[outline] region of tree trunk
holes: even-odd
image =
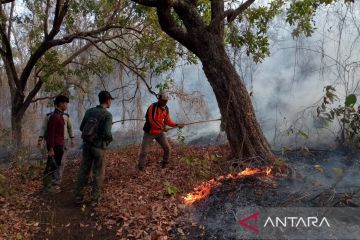
[[[220,37],[217,41],[216,36],[203,34],[204,38],[200,41],[203,43],[196,46],[197,54],[203,64],[203,68],[207,78],[210,83],[215,94],[222,117],[222,123],[227,135],[228,140],[231,148],[233,158],[241,159],[242,161],[252,163],[251,165],[263,166],[272,162],[275,157],[269,144],[266,139],[256,118],[254,109],[248,92],[243,81],[240,78],[235,68],[232,64],[225,50],[224,44]]]
[[[17,147],[21,147],[22,145],[22,122],[24,115],[22,114],[16,114],[12,109],[11,116],[11,122],[12,134],[13,144]]]
[[[11,124],[13,145],[17,147],[22,147],[23,142],[22,135],[22,124],[25,113],[25,110],[28,108],[24,106],[24,96],[15,90],[11,97],[12,98],[11,103]]]

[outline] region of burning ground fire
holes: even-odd
[[[202,183],[202,184],[195,188],[194,188],[193,192],[192,192],[188,194],[183,198],[186,205],[192,205],[192,204],[201,200],[205,198],[210,194],[211,190],[221,185],[221,182],[225,180],[234,180],[239,179],[246,176],[256,175],[261,174],[270,175],[271,171],[271,167],[268,167],[263,170],[259,168],[247,168],[244,170],[234,175],[233,174],[229,174],[225,176],[221,176]]]

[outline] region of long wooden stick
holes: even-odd
[[[139,119],[135,118],[133,119],[126,119],[115,121],[111,124],[113,124],[126,121],[145,121],[145,119]]]
[[[219,121],[222,119],[220,117],[219,119],[205,120],[193,122],[187,123],[183,125],[186,126],[187,126],[195,124],[205,123]],[[135,118],[133,119],[127,119],[115,121],[114,120],[113,124],[126,121],[145,121],[145,119],[139,119]],[[173,130],[173,129],[177,129],[179,127],[174,127],[170,128],[166,128],[165,132],[166,131]]]
[[[210,122],[221,121],[221,118],[217,119],[207,120],[192,122],[184,124],[184,126],[192,125],[195,124],[206,123]],[[179,127],[174,127],[170,128],[166,128],[166,131],[172,130],[177,128]]]
[[[205,120],[201,121],[191,122],[183,125],[186,125],[184,126],[190,125],[202,123],[212,122],[216,121],[220,121],[221,119],[220,117],[219,119]]]

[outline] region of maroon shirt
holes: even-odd
[[[49,117],[47,129],[47,145],[48,149],[53,148],[56,146],[64,146],[64,128],[65,122],[63,116],[63,112],[59,111],[61,110],[56,109],[53,114]]]

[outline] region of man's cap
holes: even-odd
[[[101,102],[108,99],[114,100],[115,99],[111,96],[110,92],[106,91],[101,91],[98,95],[100,103]]]
[[[57,96],[56,96],[54,100],[54,104],[57,105],[61,103],[69,103],[69,98],[63,95],[59,95]]]
[[[169,100],[170,98],[170,97],[168,93],[164,91],[160,91],[158,95],[158,99],[163,100]]]

